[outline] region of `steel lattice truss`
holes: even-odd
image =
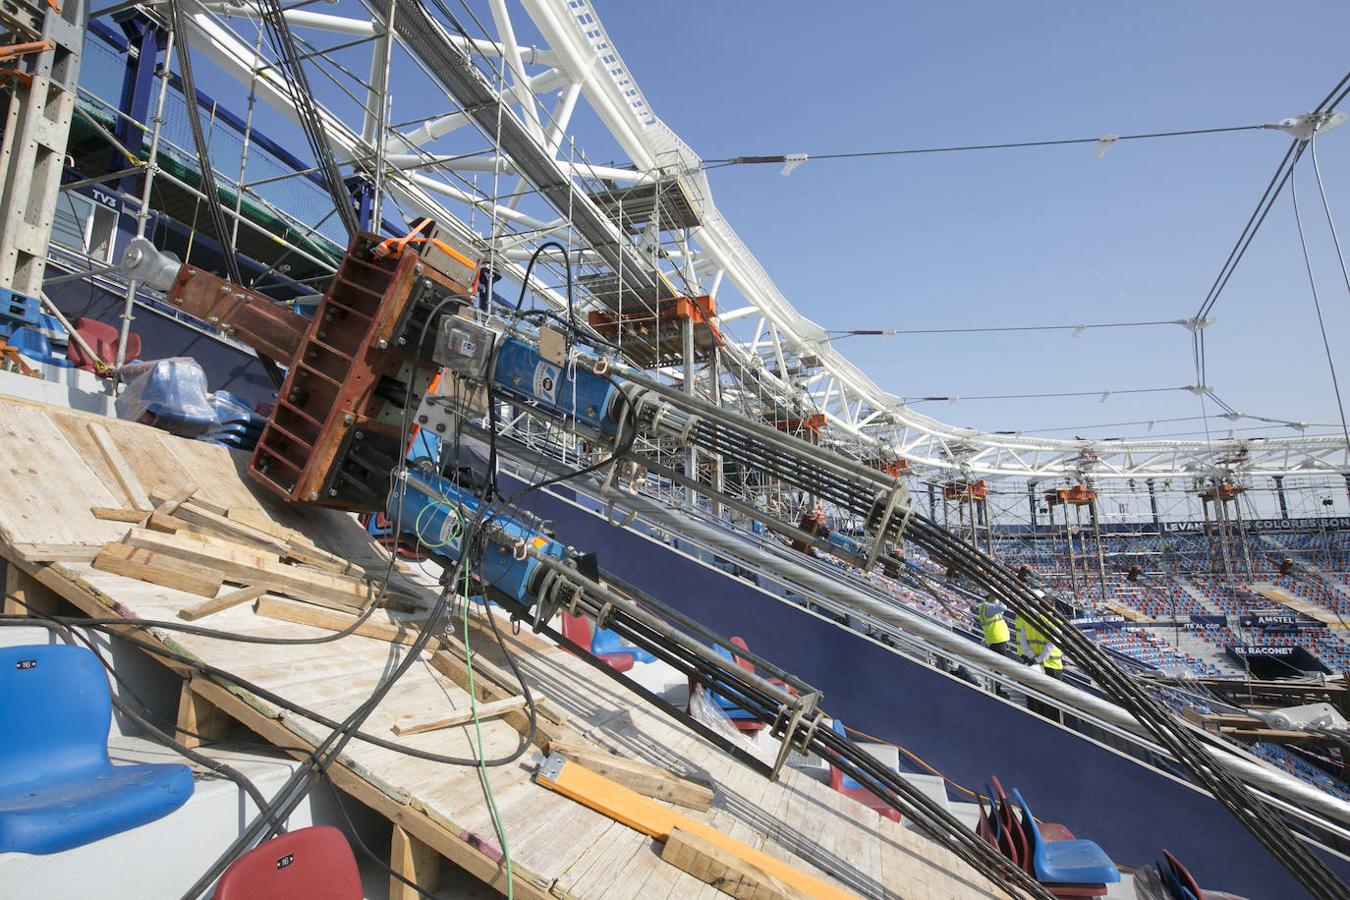
[[[941,477],[1096,478],[1335,473],[1350,468],[1345,441],[1329,436],[1234,440],[1074,441],[991,434],[955,427],[917,413],[880,387],[832,346],[821,328],[798,312],[718,210],[698,155],[655,115],[588,0],[520,0],[512,11],[505,0],[488,0],[482,18],[457,0],[347,0],[341,16],[296,8],[285,13],[292,30],[316,48],[307,62],[333,80],[349,75],[345,103],[326,98],[319,106],[335,157],[376,184],[376,193],[404,211],[460,223],[464,236],[482,245],[508,280],[522,281],[525,263],[540,243],[551,239],[566,243],[580,264],[579,319],[609,291],[627,304],[656,302],[662,295],[716,297],[722,346],[698,371],[662,371],[673,379],[693,378],[700,393],[756,416],[784,421],[824,415],[820,441],[858,458],[907,459],[915,471]],[[294,122],[296,113],[257,33],[257,11],[247,0],[189,7],[191,45]],[[568,132],[583,102],[612,139],[612,147],[594,147],[593,155],[626,155],[629,165],[596,165]],[[567,308],[557,261],[544,259],[535,270],[532,293],[561,311]],[[516,38],[527,27],[545,46],[526,46]],[[361,53],[367,69],[352,64]]]

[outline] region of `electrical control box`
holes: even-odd
[[[491,329],[469,320],[455,316],[447,316],[442,319],[440,336],[433,351],[433,358],[436,363],[468,378],[481,380],[486,378],[497,335]]]

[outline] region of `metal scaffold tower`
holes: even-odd
[[[0,46],[0,59],[13,63],[5,72],[8,100],[3,139],[0,143],[0,288],[31,298],[40,296],[47,259],[52,223],[75,102],[86,17],[85,0],[66,0],[61,4],[15,0],[0,11],[5,46]]]

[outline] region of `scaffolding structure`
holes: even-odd
[[[172,248],[192,262],[239,256],[246,284],[288,304],[326,289],[344,249],[347,199],[361,229],[396,235],[427,215],[486,259],[481,303],[512,319],[541,308],[614,348],[615,357],[694,394],[863,461],[897,478],[915,476],[930,482],[929,506],[959,532],[992,551],[1005,528],[1026,526],[1030,540],[1055,540],[1065,560],[1050,567],[1074,584],[1099,583],[1127,564],[1110,542],[1115,534],[1163,535],[1156,559],[1237,574],[1263,567],[1251,549],[1264,540],[1281,553],[1279,536],[1246,524],[1271,518],[1327,520],[1349,510],[1345,443],[1321,436],[1245,441],[1062,441],[957,429],[919,415],[872,384],[834,348],[823,331],[798,314],[718,211],[699,157],[656,117],[589,3],[584,0],[490,0],[428,7],[410,0],[342,0],[330,13],[289,7],[272,23],[250,4],[185,5],[181,35],[163,6],[114,5],[94,15],[85,38],[52,57],[73,98],[68,157],[83,177],[62,186],[67,193],[97,184],[135,218],[136,232],[164,240],[164,221],[185,223]],[[818,498],[727,470],[720,459],[673,445],[647,448],[666,465],[791,520],[814,511]],[[124,335],[155,291],[120,278],[107,259],[69,247],[51,250],[71,276],[88,278],[125,296]],[[591,458],[585,444],[502,409],[507,431],[567,459]],[[608,131],[625,160],[596,163],[574,136],[573,121],[583,108]],[[222,235],[210,220],[201,159],[186,127],[192,114],[202,120],[226,226]],[[177,47],[238,86],[187,97]],[[337,191],[299,137],[309,113],[341,177]],[[1091,503],[1047,500],[1047,486],[1091,480]],[[1218,480],[1246,486],[1240,496],[1205,502],[1203,485]],[[1337,538],[1327,535],[1286,548],[1297,558],[1313,558]],[[285,71],[305,70],[312,90],[304,102],[288,89]],[[1182,521],[1201,521],[1210,546],[1168,529]],[[650,479],[671,500],[697,505],[688,491]],[[75,90],[75,65],[82,54],[88,75]],[[83,13],[70,2],[60,18],[69,25]],[[292,42],[277,41],[282,22]]]

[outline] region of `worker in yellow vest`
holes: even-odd
[[[1029,665],[1040,664],[1046,675],[1057,680],[1062,679],[1063,667],[1062,652],[1019,613],[1015,618],[1014,625],[1018,635],[1020,653],[1024,662]]]
[[[1009,628],[1004,616],[1008,609],[991,594],[976,607],[976,613],[983,636],[983,642],[987,648],[1001,655],[1008,655],[1010,640]]]

